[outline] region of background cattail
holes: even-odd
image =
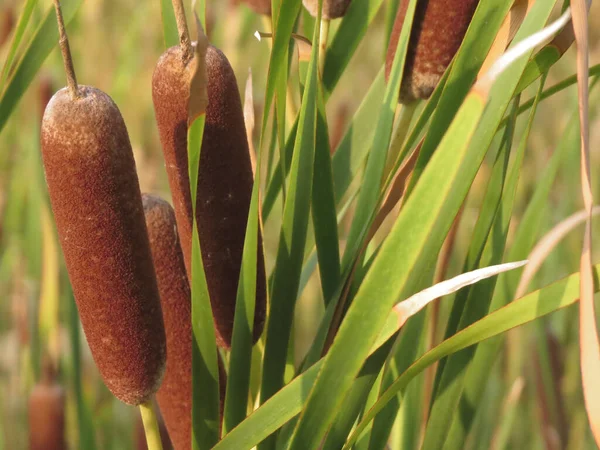
[[[254,11],[259,14],[270,16],[271,14],[271,0],[243,0],[243,2],[247,4]]]
[[[106,384],[115,396],[127,404],[138,404],[146,401],[159,387],[165,364],[165,338],[158,292],[144,218],[141,196],[131,147],[125,124],[117,107],[108,95],[93,87],[79,86],[77,99],[73,99],[66,88],[57,92],[48,105],[42,121],[41,142],[45,173],[59,237],[82,323],[93,357]]]
[[[210,45],[206,57],[208,84],[208,106],[200,162],[197,207],[197,220],[205,272],[215,321],[217,343],[224,348],[230,348],[239,275],[253,180],[251,165],[240,97],[234,73],[223,53]],[[161,56],[153,76],[153,100],[168,174],[187,273],[190,274],[192,223],[192,208],[189,187],[187,156],[187,104],[189,93],[189,68],[179,47],[172,47]],[[254,325],[255,342],[262,332],[265,318],[266,300],[264,263],[261,240],[259,239],[255,320]]]
[[[56,381],[56,373],[48,359],[44,365],[42,376],[41,380],[33,387],[29,399],[28,409],[29,431],[29,450],[67,450],[65,438],[65,392],[61,385]]]
[[[419,0],[416,6],[400,93],[400,103],[409,103],[417,99],[425,99],[429,97],[456,53],[462,42],[479,0]],[[402,0],[394,23],[386,58],[386,77],[389,75],[409,1]]]
[[[14,11],[12,6],[9,5],[4,7],[0,13],[0,49],[7,42],[15,23]]]
[[[322,13],[322,19],[336,19],[344,16],[349,5],[352,0],[323,0]],[[318,9],[318,0],[303,0],[303,3],[306,8],[313,17],[317,17]]]

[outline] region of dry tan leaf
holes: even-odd
[[[251,163],[253,175],[256,176],[256,156],[254,144],[253,135],[255,124],[253,93],[252,71],[249,68],[248,77],[246,83],[244,101],[244,118]]]
[[[579,311],[580,333],[580,359],[583,389],[587,415],[596,444],[600,447],[600,382],[600,344],[595,320],[594,293],[594,282],[591,257],[592,247],[591,219],[593,201],[591,183],[589,148],[589,120],[588,113],[589,87],[588,83],[589,73],[589,35],[587,13],[587,6],[585,0],[572,0],[571,5],[573,17],[573,26],[577,48],[577,70],[581,144],[581,177],[582,193],[587,217],[580,263],[580,307]]]

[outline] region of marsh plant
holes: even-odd
[[[598,285],[593,245],[596,189],[591,168],[597,166],[597,122],[598,7],[584,0],[197,0],[113,1],[53,0],[52,6],[33,0],[8,0],[0,9],[0,293],[0,449],[185,449],[258,450],[594,448],[600,443],[600,357],[594,300]]]

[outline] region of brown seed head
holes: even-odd
[[[67,450],[65,438],[65,392],[61,385],[56,382],[55,373],[51,370],[45,370],[42,379],[33,388],[29,398],[28,410],[29,430],[29,450]]]
[[[131,147],[125,124],[117,107],[108,95],[93,87],[79,86],[79,98],[73,101],[67,89],[58,90],[48,105],[42,122],[41,143],[46,178],[59,237],[82,323],[92,354],[107,387],[123,402],[136,405],[147,400],[160,386],[165,364],[165,338],[157,286],[146,229],[140,191]]]
[[[352,0],[323,0],[322,13],[322,19],[336,19],[344,16],[349,5]],[[318,0],[303,0],[303,3],[306,8],[313,17],[317,17],[318,11]]]
[[[437,85],[441,77],[458,50],[462,42],[479,0],[419,0],[417,3],[410,37],[403,78],[399,98],[401,103],[409,103],[417,99],[425,99],[429,97]],[[386,78],[389,75],[409,1],[402,0],[395,21],[389,44],[386,60]]]
[[[206,57],[208,84],[208,106],[200,162],[197,205],[197,219],[205,272],[214,316],[218,346],[230,348],[239,275],[253,180],[240,96],[233,71],[226,58],[220,50],[209,46]],[[153,101],[165,159],[185,264],[189,277],[190,271],[192,228],[192,212],[187,163],[187,107],[190,75],[188,65],[183,61],[180,49],[174,46],[161,56],[153,76]],[[258,250],[257,294],[254,327],[254,337],[256,342],[264,326],[266,302],[264,262],[261,241]]]
[[[164,379],[156,397],[175,448],[191,448],[192,349],[191,302],[191,295],[179,240],[173,208],[164,200],[157,196],[143,193],[142,197],[148,232],[157,278],[160,295],[167,342],[167,361]],[[224,369],[219,357],[219,370],[221,385],[221,402],[224,401],[226,382]]]

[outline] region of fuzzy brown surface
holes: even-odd
[[[416,7],[406,60],[404,74],[400,91],[400,103],[408,103],[417,99],[425,99],[429,97],[437,85],[443,74],[461,45],[479,0],[419,0]],[[386,79],[389,75],[409,1],[401,0],[391,35],[386,58]]]
[[[65,438],[65,393],[63,388],[58,384],[49,380],[44,380],[34,386],[29,398],[28,409],[29,433],[29,450],[67,450]]]
[[[142,198],[160,296],[167,343],[167,360],[164,378],[156,397],[170,435],[176,449],[191,449],[191,407],[192,385],[192,335],[191,312],[191,295],[183,258],[176,227],[175,215],[172,207],[161,198],[153,195],[143,194]]]
[[[218,346],[230,348],[238,283],[253,180],[240,97],[234,73],[225,56],[215,47],[209,46],[206,58],[208,82],[208,106],[200,162],[197,207],[197,219],[205,272],[214,316]],[[178,47],[172,47],[161,56],[153,76],[153,99],[166,165],[187,273],[190,276],[192,215],[187,159],[187,94],[189,75]],[[265,274],[261,240],[259,236],[256,306],[254,325],[254,341],[258,339],[263,330],[266,308]]]
[[[271,16],[271,0],[243,0],[243,2],[247,4],[254,11],[259,14]]]
[[[349,5],[352,0],[323,0],[322,13],[322,17],[325,19],[336,19],[344,16]],[[318,9],[318,0],[302,0],[305,7],[313,17],[317,17]],[[356,0],[361,1],[363,0]]]
[[[135,405],[147,400],[160,386],[166,360],[166,345],[159,298],[144,217],[140,191],[131,147],[125,125],[118,109],[108,95],[92,87],[80,86],[80,98],[72,101],[66,88],[57,92],[49,103],[43,118],[41,136],[42,153],[47,183],[60,241],[85,334],[95,361],[106,385],[116,397],[126,403]]]

